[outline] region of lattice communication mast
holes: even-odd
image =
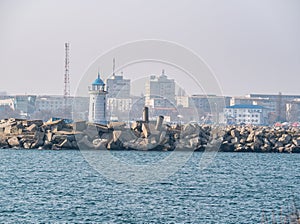
[[[64,83],[64,97],[66,98],[70,96],[70,82],[69,65],[69,43],[65,43],[65,66]]]

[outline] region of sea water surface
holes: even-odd
[[[199,163],[202,153],[196,151],[187,163],[173,175],[161,181],[146,185],[132,185],[124,183],[119,183],[106,178],[92,168],[79,151],[16,150],[6,149],[0,149],[0,223],[260,223],[263,214],[270,219],[273,212],[279,221],[280,212],[288,211],[293,199],[299,200],[300,174],[300,154],[266,154],[244,153],[218,153],[213,162],[209,167],[203,170],[199,170]],[[133,163],[141,164],[167,156],[169,152],[152,152],[118,151],[112,153],[123,160]]]

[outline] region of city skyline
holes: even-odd
[[[152,73],[148,75],[142,77],[141,79],[133,81],[125,75],[123,71],[120,73],[115,73],[115,76],[120,77],[128,82],[129,88],[131,90],[125,89],[118,89],[116,93],[120,92],[118,96],[113,98],[124,98],[121,93],[124,91],[128,92],[128,90],[131,94],[127,96],[127,92],[125,98],[132,97],[139,97],[147,95],[146,90],[147,82],[151,81],[151,78],[161,76],[165,71],[164,69],[159,73]],[[181,96],[182,94],[185,96],[219,96],[235,98],[239,98],[250,97],[253,95],[271,95],[276,96],[280,95],[291,96],[300,96],[300,92],[293,94],[279,91],[277,92],[248,92],[244,94],[240,95],[235,95],[223,94],[219,95],[213,92],[202,92],[200,88],[199,91],[193,92],[189,90],[187,91],[179,86],[177,81],[175,80],[175,96]],[[49,94],[42,92],[38,93],[30,92],[20,93],[22,92],[12,93],[7,92],[1,89],[0,92],[0,96],[23,96],[27,95],[29,96],[33,95],[41,97],[45,96],[62,97],[64,96],[63,92],[59,93]],[[77,95],[72,93],[69,97],[73,98],[74,97],[89,97],[88,90],[88,86],[87,86],[85,93]],[[107,82],[113,80],[112,76],[110,76],[105,79],[103,79],[107,89],[108,87]],[[169,74],[163,74],[166,78],[170,78],[174,79],[175,75],[169,76]],[[132,87],[132,83],[136,85],[138,90],[134,91]],[[94,77],[97,77],[96,73]],[[115,90],[112,91],[116,92]],[[261,98],[264,99],[264,97]]]

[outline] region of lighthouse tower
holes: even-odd
[[[90,101],[89,104],[89,122],[101,124],[107,124],[106,115],[106,97],[107,91],[105,91],[105,85],[103,81],[100,77],[100,75],[98,71],[98,76],[97,78],[92,84],[89,88]]]

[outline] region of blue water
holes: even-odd
[[[196,152],[181,170],[164,180],[148,185],[129,185],[104,178],[101,174],[92,169],[89,163],[85,161],[80,151],[66,151],[18,150],[0,149],[0,223],[98,223],[260,223],[263,211],[266,217],[271,218],[273,210],[276,218],[280,211],[288,211],[293,199],[298,200],[300,183],[300,154],[275,154],[219,153],[210,166],[202,171],[197,168],[202,153]],[[149,162],[152,158],[165,157],[167,152],[142,152],[129,151],[125,152],[115,152],[121,160],[130,159],[131,163]]]

